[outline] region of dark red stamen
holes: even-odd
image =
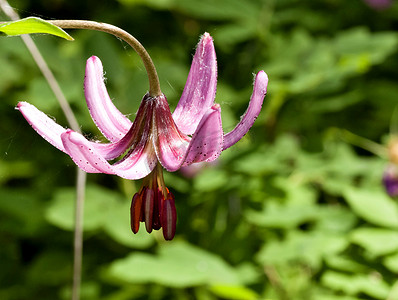
[[[158,230],[163,227],[163,235],[166,240],[170,240],[173,239],[175,234],[177,217],[174,198],[173,194],[164,185],[162,171],[160,167],[154,169],[144,180],[143,185],[138,193],[133,196],[130,212],[131,218],[131,228],[134,233],[138,233],[140,222],[144,222],[147,232],[150,233],[154,230]]]
[[[130,209],[130,213],[131,229],[133,233],[137,233],[139,229],[139,225],[141,220],[142,197],[141,194],[137,193],[133,196]]]
[[[161,215],[161,222],[163,230],[163,235],[166,240],[172,240],[174,237],[176,229],[176,225],[177,217],[174,198],[173,194],[169,192],[167,196],[167,199],[164,200],[162,204]]]
[[[143,201],[145,193],[148,188],[145,185],[140,191],[139,193],[142,200],[141,203],[141,209],[140,220],[141,222],[145,222],[145,201]]]
[[[161,190],[159,189],[158,188],[155,194],[154,209],[153,217],[152,226],[154,230],[159,230],[161,227],[160,215],[160,211],[161,203],[163,198],[163,194]]]
[[[151,189],[146,189],[145,193],[143,197],[143,203],[145,219],[145,224],[147,232],[150,233],[152,232],[152,225],[154,210],[154,198],[155,192]]]

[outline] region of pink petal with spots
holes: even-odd
[[[185,134],[193,134],[206,111],[211,107],[214,102],[216,92],[217,76],[217,67],[216,56],[212,38],[207,32],[202,37],[197,47],[192,63],[185,87],[179,102],[173,114],[173,118],[178,128]]]
[[[87,105],[93,120],[104,136],[109,140],[113,142],[119,141],[127,133],[133,123],[115,107],[107,92],[104,82],[103,71],[103,67],[99,57],[93,56],[87,60],[86,69],[86,74],[84,82],[85,94]]]
[[[211,162],[218,158],[222,151],[223,139],[223,132],[221,118],[221,110],[219,105],[215,104],[206,112],[198,126],[197,130],[192,137],[183,165],[185,166],[199,162]]]
[[[173,131],[167,134],[158,136],[158,144],[159,144],[157,152],[158,158],[164,168],[170,171],[176,171],[182,166],[189,165],[193,163],[205,161],[212,161],[219,157],[222,150],[223,140],[223,134],[221,122],[220,108],[217,104],[208,109],[197,127],[197,129],[189,143],[186,141],[182,143],[177,132]]]
[[[251,128],[259,114],[260,113],[264,98],[267,91],[268,80],[268,76],[264,71],[260,71],[256,76],[253,91],[248,108],[242,117],[240,121],[232,131],[224,135],[224,139],[223,150],[224,150],[230,147],[240,140],[248,131]]]
[[[180,160],[181,162],[184,157],[190,139],[179,131],[171,115],[167,100],[164,95],[161,95],[150,100],[155,103],[155,106],[153,116],[154,128],[153,137],[154,148],[160,161],[165,168],[169,170],[167,166],[174,163],[178,165]],[[172,162],[168,163],[168,156]],[[166,163],[163,165],[163,161]]]

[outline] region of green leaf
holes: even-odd
[[[33,176],[36,174],[36,170],[32,162],[24,161],[1,161],[0,168],[0,183],[6,182],[8,180],[16,178],[28,178]]]
[[[290,232],[284,241],[267,241],[263,248],[260,251],[257,256],[258,261],[263,264],[270,264],[281,265],[294,262],[303,261],[314,268],[320,267],[323,258],[331,255],[335,255],[346,249],[349,243],[342,235],[330,234],[324,234],[320,232],[303,233],[299,231]]]
[[[387,257],[383,260],[383,264],[389,269],[393,272],[398,273],[398,252],[394,254]]]
[[[69,40],[73,40],[73,38],[62,29],[50,23],[39,18],[33,17],[30,17],[23,19],[0,24],[0,34],[8,36],[13,36],[25,34],[31,34],[36,33],[49,34],[53,35]]]
[[[197,176],[195,177],[194,181],[194,185],[195,189],[204,192],[208,192],[217,190],[223,188],[228,182],[228,176],[226,172],[220,169],[213,168],[210,168],[206,169]]]
[[[367,250],[373,255],[378,256],[388,254],[398,250],[398,232],[394,230],[385,229],[379,228],[358,228],[352,232],[350,237],[351,241],[361,246]]]
[[[359,263],[347,256],[339,255],[335,255],[337,256],[327,256],[325,259],[326,264],[331,268],[336,270],[348,272],[353,273],[353,272],[357,273],[361,273],[365,272],[369,270],[369,268],[364,265]]]
[[[112,278],[123,282],[136,283],[146,283],[150,282],[172,287],[176,287],[180,288],[208,284],[221,284],[237,286],[240,284],[239,277],[231,266],[218,256],[184,242],[180,241],[174,241],[171,243],[163,244],[158,255],[152,255],[141,253],[133,253],[125,258],[114,261],[109,267],[107,271],[108,275]]]
[[[40,231],[45,223],[43,216],[43,209],[37,193],[32,193],[30,189],[9,189],[4,187],[0,189],[0,206],[1,218],[0,227],[3,234],[11,233],[17,236],[21,235],[24,236],[31,236]]]
[[[36,256],[35,260],[30,265],[25,275],[30,279],[28,280],[36,285],[52,286],[56,286],[68,280],[72,271],[72,268],[70,262],[70,255],[68,251],[47,251]]]
[[[112,207],[116,200],[121,200],[118,194],[97,186],[91,185],[87,185],[84,206],[84,222],[83,226],[84,230],[97,230],[104,224],[104,220],[108,212]],[[52,202],[46,211],[45,218],[52,224],[66,230],[74,230],[74,224],[75,194],[75,188],[62,188],[57,191]]]
[[[377,299],[386,299],[388,295],[390,289],[387,283],[383,281],[381,277],[360,274],[352,276],[337,272],[331,271],[326,271],[322,277],[321,280],[324,285],[330,288],[335,290],[342,291],[350,295],[354,295],[362,293],[366,294],[373,297]]]
[[[215,285],[211,286],[210,290],[219,297],[227,299],[236,300],[252,300],[259,299],[259,295],[252,290],[242,286],[219,285],[218,285]]]
[[[217,1],[209,0],[203,0],[199,2],[192,0],[186,0],[184,1],[175,1],[175,5],[176,9],[188,15],[199,18],[208,20],[211,19],[221,20],[238,19],[248,19],[253,18],[259,14],[259,7],[253,2],[246,2],[238,0],[221,0]]]
[[[317,206],[291,205],[285,205],[271,202],[264,207],[263,211],[259,212],[252,210],[246,211],[245,216],[248,221],[249,222],[259,226],[264,226],[270,228],[293,228],[303,223],[315,220],[319,212]]]
[[[382,226],[392,228],[398,228],[398,207],[397,203],[390,199],[385,192],[385,191],[380,188],[376,189],[362,187],[361,189],[352,187],[346,189],[343,194],[344,194],[346,200],[356,214],[371,223]]]
[[[137,248],[141,249],[146,248],[152,245],[154,241],[154,236],[148,234],[144,229],[139,231],[135,236],[130,229],[129,218],[130,202],[125,200],[117,193],[95,185],[88,185],[86,189],[86,195],[84,205],[84,218],[83,229],[87,231],[102,229],[113,239],[119,243],[129,247]],[[58,190],[55,195],[53,201],[48,208],[45,215],[48,222],[65,230],[74,230],[74,224],[75,194],[75,188],[64,188]]]

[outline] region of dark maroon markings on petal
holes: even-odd
[[[147,94],[145,95],[138,110],[136,117],[130,129],[127,133],[122,139],[117,142],[113,143],[113,147],[109,149],[106,155],[108,160],[116,158],[124,153],[128,149],[130,149],[126,155],[119,163],[125,159],[130,155],[138,157],[143,150],[149,139],[152,125],[152,121],[147,116],[152,114],[153,108],[153,103],[146,101]]]
[[[219,104],[214,104],[206,113],[198,126],[197,130],[194,134],[191,140],[186,156],[184,160],[184,166],[203,161],[209,162],[214,160],[219,157],[222,150],[223,140],[223,132],[221,120],[221,110]]]
[[[100,173],[113,174],[111,165],[96,151],[96,149],[93,150],[92,144],[87,140],[80,134],[69,129],[61,135],[62,142],[64,146],[65,151],[80,168],[86,172],[91,173]]]
[[[161,211],[161,222],[163,230],[163,235],[166,241],[167,240],[171,240],[174,238],[176,230],[177,215],[176,210],[174,198],[173,194],[169,192],[167,197],[168,198],[163,201]]]
[[[163,167],[170,171],[176,171],[182,166],[186,166],[198,162],[207,161],[207,162],[215,160],[221,154],[223,143],[223,133],[221,121],[221,110],[219,104],[214,104],[205,114],[199,124],[196,131],[193,136],[186,151],[178,156],[176,156],[177,151],[172,151],[174,150],[170,141],[165,139],[159,139],[159,144],[160,146],[157,152],[158,158]]]
[[[179,168],[183,161],[190,138],[179,131],[171,115],[167,100],[164,95],[154,98],[156,105],[154,109],[154,132],[153,141],[155,150],[160,163],[168,170],[174,170],[174,168]]]

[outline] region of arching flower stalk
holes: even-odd
[[[216,91],[217,75],[216,57],[212,37],[206,32],[201,38],[196,50],[186,84],[179,102],[172,115],[167,100],[163,93],[153,94],[147,93],[143,98],[133,123],[115,107],[108,94],[104,83],[102,63],[95,55],[87,60],[85,81],[84,82],[86,102],[92,118],[103,135],[108,139],[110,143],[101,143],[87,140],[84,136],[70,129],[65,129],[32,105],[21,101],[17,108],[33,128],[45,139],[55,147],[69,155],[80,168],[89,173],[101,173],[112,174],[131,180],[143,178],[142,186],[132,199],[131,210],[131,228],[134,233],[138,232],[140,222],[144,222],[148,232],[162,228],[165,240],[172,240],[175,234],[177,216],[173,194],[166,187],[163,179],[162,168],[172,172],[191,164],[205,161],[209,162],[218,158],[221,152],[239,141],[249,130],[260,112],[267,88],[268,78],[265,72],[261,71],[255,76],[253,93],[248,107],[237,126],[229,133],[224,134],[221,122],[221,109],[219,104],[214,103]]]

